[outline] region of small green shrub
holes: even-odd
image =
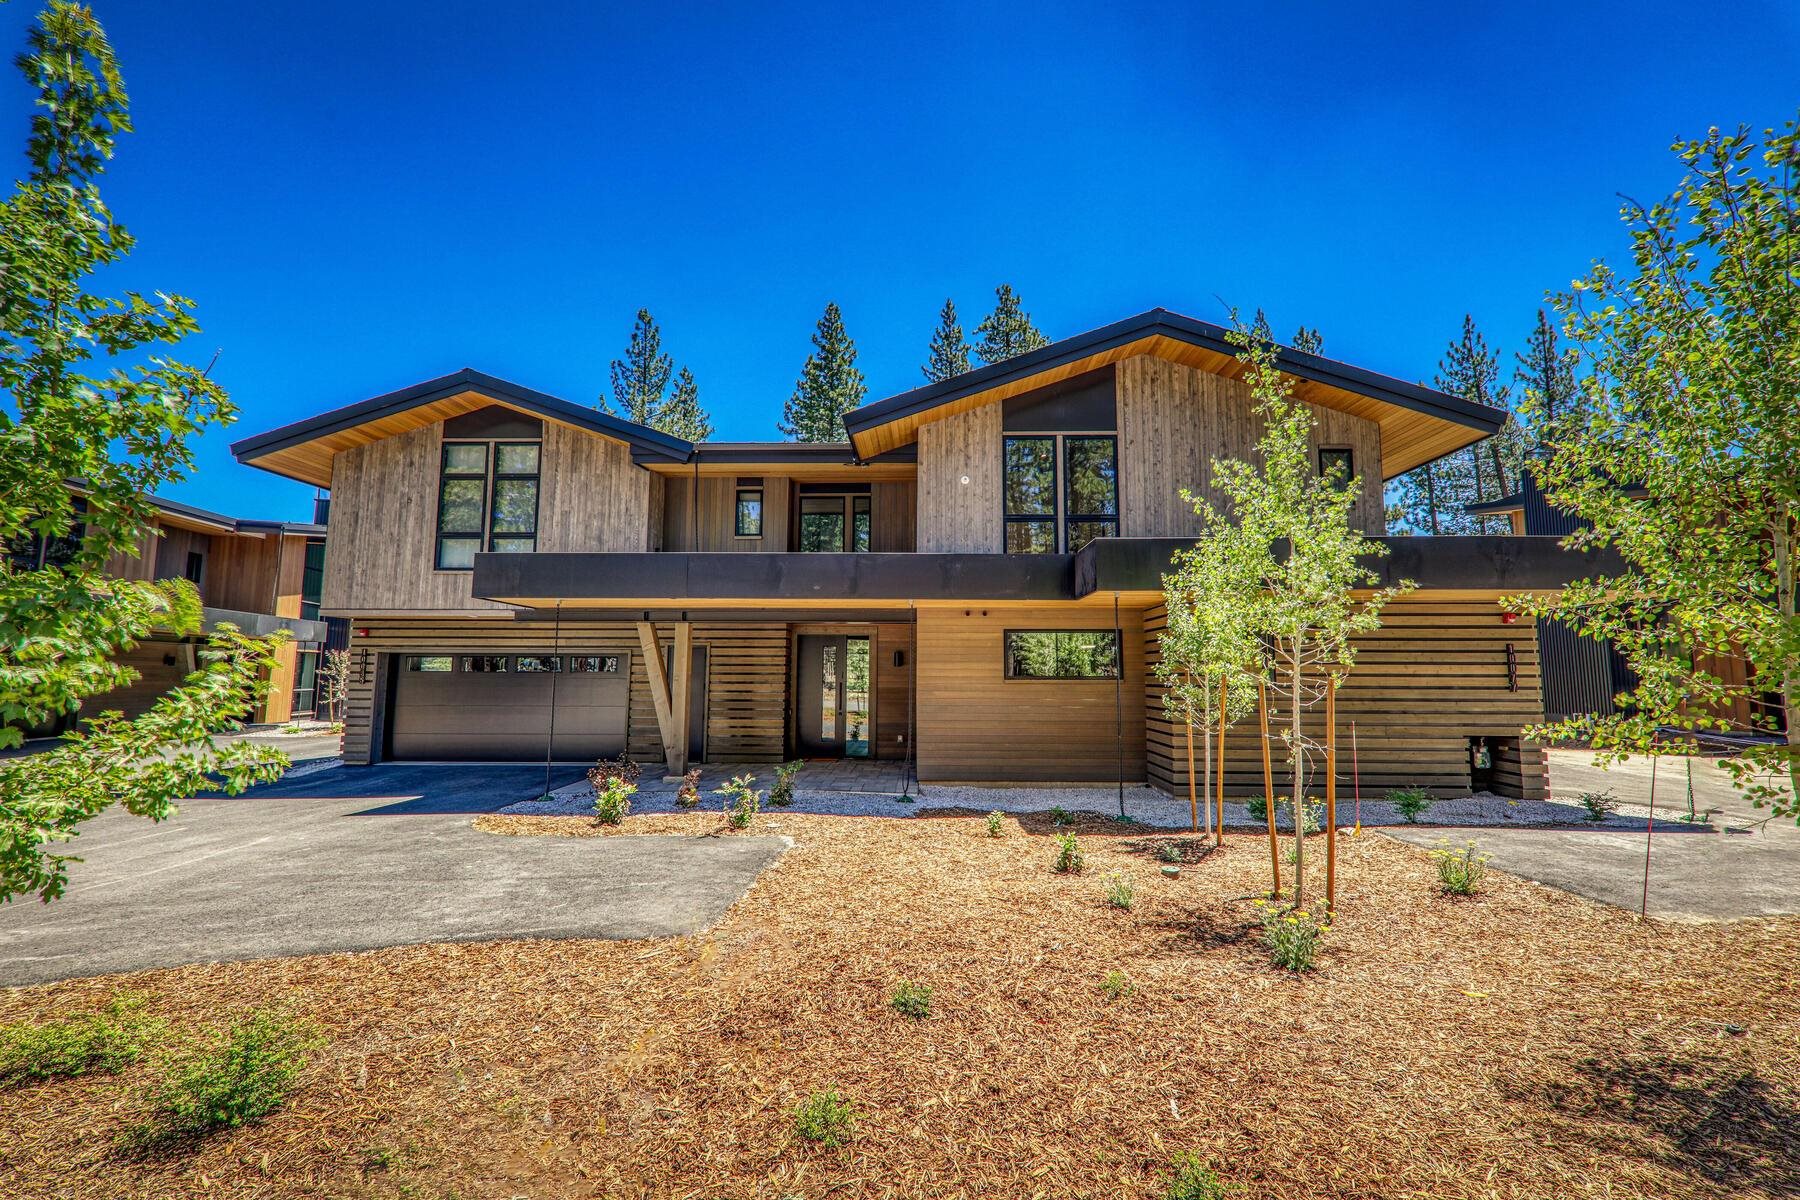
[[[1003,828],[1003,814],[997,810],[989,813],[986,819],[986,832],[988,837],[997,838],[1002,836]]]
[[[1074,813],[1059,805],[1052,807],[1049,811],[1049,816],[1053,825],[1060,826],[1068,826],[1074,823]]]
[[[1236,1188],[1225,1184],[1197,1152],[1189,1151],[1177,1155],[1171,1165],[1171,1172],[1166,1178],[1167,1187],[1166,1200],[1225,1200]]]
[[[929,1016],[933,990],[930,986],[908,982],[902,982],[896,986],[890,994],[889,1003],[894,1010],[905,1016],[916,1019],[922,1019]]]
[[[1329,920],[1322,920],[1305,911],[1270,906],[1267,900],[1255,901],[1263,927],[1263,939],[1274,965],[1288,971],[1299,973],[1312,970],[1318,953],[1331,927]]]
[[[1324,811],[1323,802],[1310,797],[1305,801],[1305,835],[1312,835],[1321,831]],[[1249,819],[1255,822],[1266,823],[1268,818],[1268,803],[1266,797],[1259,795],[1250,798],[1245,802]],[[1276,821],[1278,828],[1291,828],[1291,821],[1286,819],[1290,814],[1292,803],[1291,798],[1281,797],[1276,800]]]
[[[1426,789],[1418,787],[1409,787],[1389,790],[1385,799],[1394,807],[1407,823],[1414,823],[1434,804],[1434,797]]]
[[[617,777],[606,778],[597,793],[593,805],[596,821],[604,825],[620,825],[631,808],[631,797],[637,791],[636,786]]]
[[[1587,820],[1597,823],[1603,822],[1616,811],[1618,804],[1617,798],[1611,790],[1597,792],[1587,792],[1579,794],[1578,801],[1587,812]]]
[[[1158,844],[1156,850],[1156,856],[1161,862],[1178,864],[1185,862],[1185,854],[1182,845],[1175,841],[1163,841]]]
[[[768,802],[771,807],[788,807],[794,802],[796,777],[805,766],[804,760],[793,760],[776,766],[775,781],[770,792]]]
[[[292,1093],[307,1062],[307,1052],[320,1043],[311,1026],[275,1009],[260,1009],[233,1023],[223,1034],[201,1041],[166,1063],[163,1079],[146,1094],[152,1114],[126,1137],[128,1141],[144,1144],[179,1137],[189,1137],[254,1122],[281,1107]]]
[[[1445,894],[1461,896],[1473,895],[1477,890],[1485,873],[1487,862],[1491,856],[1479,851],[1476,840],[1469,840],[1461,851],[1451,848],[1446,840],[1430,852],[1436,863],[1440,887]]]
[[[716,788],[714,793],[726,797],[724,810],[729,824],[734,829],[748,828],[761,805],[762,796],[755,788],[756,778],[748,773],[734,778]]]
[[[161,1031],[161,1023],[142,1017],[143,998],[127,991],[116,994],[101,1012],[43,1023],[22,1022],[0,1026],[0,1089],[38,1080],[117,1072],[139,1059],[145,1044]]]
[[[1266,797],[1260,794],[1248,798],[1245,802],[1248,818],[1255,822],[1266,823],[1268,815],[1268,803]]]
[[[796,1108],[794,1115],[796,1133],[801,1137],[830,1149],[836,1149],[845,1144],[854,1132],[855,1118],[853,1107],[834,1088],[811,1095]]]
[[[1115,969],[1108,972],[1101,982],[1101,990],[1109,1001],[1118,1001],[1130,996],[1136,988],[1127,974],[1121,970]]]
[[[1081,874],[1085,867],[1085,859],[1073,833],[1057,834],[1058,851],[1052,867],[1056,873],[1069,874]]]
[[[1104,880],[1105,897],[1110,906],[1129,911],[1133,907],[1135,891],[1133,881],[1122,872],[1114,870],[1107,873]]]
[[[610,780],[617,780],[630,785],[635,785],[641,774],[642,768],[626,754],[621,754],[617,759],[601,759],[587,773],[588,780],[597,796]]]
[[[698,767],[686,772],[682,777],[675,800],[677,807],[684,809],[695,809],[700,803],[699,784],[702,772]]]

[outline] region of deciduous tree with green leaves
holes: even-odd
[[[1311,449],[1314,418],[1308,405],[1293,396],[1294,380],[1279,369],[1276,349],[1238,322],[1234,312],[1231,338],[1265,431],[1257,446],[1257,462],[1213,460],[1214,487],[1223,498],[1223,511],[1210,519],[1203,503],[1195,504],[1208,528],[1206,556],[1241,595],[1242,612],[1231,619],[1261,642],[1273,690],[1286,704],[1283,738],[1291,780],[1294,821],[1295,907],[1305,904],[1304,812],[1309,762],[1320,746],[1304,731],[1302,715],[1323,700],[1329,679],[1342,680],[1355,663],[1354,637],[1379,629],[1381,611],[1392,599],[1413,589],[1410,581],[1383,588],[1363,560],[1386,554],[1386,548],[1357,529],[1351,520],[1358,489],[1354,480],[1322,476],[1314,468]]]
[[[807,357],[793,393],[786,403],[780,429],[789,439],[805,442],[835,442],[844,440],[843,414],[860,405],[868,392],[862,373],[856,367],[857,350],[846,329],[837,303],[828,303],[812,338],[814,352]]]
[[[1049,339],[1036,328],[1009,284],[1002,284],[996,290],[996,304],[994,310],[977,325],[975,351],[984,364],[1001,362],[1038,349],[1049,344]]]
[[[39,17],[17,62],[38,97],[27,146],[28,171],[0,206],[0,383],[13,411],[0,410],[0,540],[11,553],[0,561],[0,746],[18,746],[22,727],[43,722],[138,677],[116,657],[147,637],[196,634],[202,621],[198,594],[185,580],[150,583],[111,580],[102,570],[110,555],[136,552],[154,513],[144,493],[183,477],[192,464],[187,438],[236,415],[225,393],[200,370],[165,355],[197,329],[189,300],[165,294],[106,297],[88,291],[90,276],[128,256],[134,242],[100,197],[99,180],[121,134],[131,131],[127,98],[114,52],[93,13],[82,5],[53,0]],[[72,856],[55,852],[88,819],[116,803],[136,814],[161,820],[179,797],[220,785],[233,792],[279,774],[288,760],[275,750],[240,743],[215,750],[207,739],[239,721],[261,693],[279,638],[249,639],[225,625],[209,639],[200,669],[134,721],[103,714],[50,751],[0,762],[0,901],[32,893],[47,901],[63,893]]]
[[[970,368],[969,348],[952,299],[946,299],[929,345],[928,360],[921,370],[928,381],[936,382],[952,378],[967,372]]]
[[[1757,803],[1800,818],[1800,617],[1796,574],[1800,550],[1800,121],[1755,138],[1746,128],[1673,145],[1686,174],[1672,196],[1648,205],[1628,200],[1621,211],[1631,235],[1632,262],[1624,271],[1601,263],[1553,302],[1586,367],[1575,405],[1560,410],[1532,391],[1525,406],[1543,449],[1534,470],[1548,500],[1590,524],[1564,539],[1572,547],[1611,547],[1625,561],[1623,570],[1574,583],[1559,594],[1512,597],[1516,611],[1557,619],[1617,647],[1640,680],[1613,715],[1578,717],[1537,731],[1548,738],[1587,740],[1604,763],[1651,751],[1660,729],[1725,729],[1727,707],[1766,691],[1778,694],[1786,732],[1730,761],[1738,785]],[[1729,681],[1705,666],[1709,656],[1742,656],[1754,669],[1748,685]],[[1762,733],[1774,733],[1773,713],[1759,718]]]

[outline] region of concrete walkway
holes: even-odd
[[[1658,760],[1655,831],[1647,837],[1643,827],[1650,797],[1649,760],[1633,760],[1605,771],[1593,766],[1591,753],[1557,749],[1550,752],[1552,793],[1572,798],[1577,792],[1609,790],[1622,802],[1622,815],[1637,823],[1637,830],[1549,830],[1491,829],[1463,831],[1386,830],[1392,837],[1426,847],[1447,835],[1459,844],[1471,838],[1492,857],[1491,866],[1636,912],[1644,899],[1646,846],[1649,850],[1649,913],[1679,919],[1721,919],[1800,914],[1800,830],[1792,817],[1780,818],[1744,802],[1714,759],[1691,760],[1695,811],[1717,813],[1710,825],[1689,825],[1676,819],[1687,812],[1688,762],[1681,757]]]
[[[47,906],[27,899],[0,907],[0,986],[181,964],[367,949],[399,944],[515,938],[636,938],[689,934],[714,923],[787,844],[775,837],[512,838],[474,831],[468,816],[541,791],[542,767],[414,767],[339,768],[261,788],[245,798],[189,800],[175,817],[158,825],[114,810],[90,823],[71,848],[87,860],[73,866],[70,892]]]

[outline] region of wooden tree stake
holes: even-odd
[[[1214,837],[1215,847],[1222,846],[1224,789],[1225,779],[1225,749],[1227,722],[1227,680],[1221,675],[1220,682],[1220,716],[1218,746],[1218,763],[1216,785],[1214,791],[1217,803]]]
[[[1187,772],[1189,784],[1191,816],[1191,827],[1194,832],[1199,832],[1199,817],[1194,768],[1193,741],[1193,726],[1191,719],[1185,723],[1186,737]]]
[[[1280,897],[1281,891],[1279,841],[1276,825],[1272,765],[1270,746],[1266,682],[1259,677],[1258,684],[1259,716],[1261,730],[1263,769],[1265,784],[1264,798],[1270,849],[1273,885],[1273,896]]]
[[[1328,674],[1325,705],[1326,837],[1326,902],[1328,914],[1335,920],[1335,851],[1337,782],[1336,784],[1335,699],[1337,687],[1335,676]]]

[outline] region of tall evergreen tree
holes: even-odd
[[[1036,328],[1009,284],[1002,284],[996,290],[996,308],[975,327],[978,339],[974,348],[984,363],[991,364],[1007,360],[1048,345],[1050,340]]]
[[[1292,348],[1308,354],[1319,355],[1323,353],[1324,340],[1322,333],[1318,330],[1300,326],[1295,333],[1292,344]]]
[[[1541,308],[1537,314],[1536,326],[1528,339],[1526,352],[1515,356],[1519,364],[1514,378],[1526,397],[1546,421],[1556,421],[1574,412],[1581,398],[1576,379],[1576,367],[1580,357],[1578,351],[1560,346],[1556,327]]]
[[[857,351],[845,328],[838,305],[828,302],[812,340],[815,350],[807,357],[793,393],[786,403],[780,429],[789,439],[806,442],[831,442],[844,440],[842,415],[862,402],[868,391],[862,374],[855,366]]]
[[[927,363],[921,368],[927,380],[933,382],[945,380],[967,372],[970,368],[969,348],[952,299],[946,299],[940,313],[940,319],[931,339]]]
[[[603,397],[599,403],[602,410],[639,424],[653,425],[673,371],[673,357],[662,352],[660,327],[647,309],[639,308],[624,358],[611,360],[610,369],[613,400],[611,405]]]
[[[654,424],[656,428],[689,441],[698,442],[711,438],[713,427],[708,416],[698,402],[698,389],[690,369],[684,365],[678,372],[671,396],[659,407]]]

